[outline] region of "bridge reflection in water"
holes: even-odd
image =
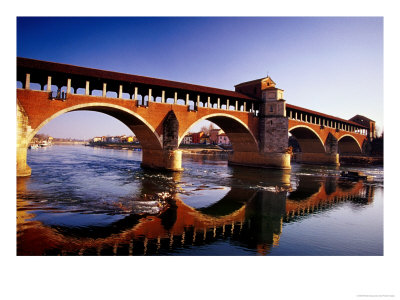
[[[168,188],[169,193],[149,195],[157,183],[151,178],[144,177],[141,181],[141,198],[130,207],[130,214],[106,225],[81,227],[62,225],[46,225],[34,219],[36,206],[31,201],[18,198],[17,225],[17,255],[152,255],[173,253],[187,247],[199,247],[222,240],[228,240],[245,248],[255,250],[262,255],[268,254],[271,248],[279,245],[283,225],[334,208],[344,202],[351,202],[359,205],[369,205],[373,200],[374,186],[359,182],[351,183],[339,181],[337,177],[327,177],[317,182],[312,176],[298,176],[297,188],[291,190],[290,173],[284,171],[275,171],[270,179],[271,186],[267,187],[249,188],[249,182],[256,183],[257,177],[248,172],[241,172],[240,166],[233,168],[231,189],[224,197],[210,206],[196,209],[184,203],[182,191],[179,185],[181,173],[173,173],[175,183]],[[18,178],[18,194],[24,193],[25,185],[29,178]],[[121,201],[118,209],[120,213],[127,209]],[[277,172],[282,176],[276,177]],[[241,186],[241,182],[247,183]]]

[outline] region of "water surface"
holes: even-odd
[[[188,155],[183,158],[184,173],[160,172],[140,168],[141,152],[76,146],[55,146],[28,151],[28,163],[32,169],[32,175],[28,178],[18,178],[17,183],[17,255],[24,255],[297,255],[383,255],[383,167],[357,168],[374,177],[372,182],[352,182],[339,180],[339,172],[348,168],[312,166],[293,164],[290,171],[228,166],[224,157],[209,155]]]

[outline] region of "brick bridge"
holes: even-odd
[[[362,153],[375,131],[375,123],[367,118],[360,116],[347,120],[288,104],[283,98],[283,90],[275,88],[275,82],[269,77],[238,84],[233,91],[153,78],[23,58],[17,58],[17,176],[29,176],[31,171],[26,162],[27,148],[32,138],[43,126],[56,117],[71,111],[85,110],[101,112],[116,118],[130,128],[137,137],[143,149],[142,166],[176,171],[183,170],[181,164],[181,152],[178,148],[180,143],[193,125],[203,120],[209,120],[223,129],[230,139],[234,151],[229,157],[229,163],[241,165],[290,169],[290,153],[288,153],[288,134],[290,133],[297,139],[302,152],[297,158],[301,163],[339,164],[339,153]]]

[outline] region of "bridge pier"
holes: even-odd
[[[232,165],[237,165],[259,167],[268,168],[287,169],[291,169],[290,160],[290,154],[282,153],[271,153],[249,152],[235,152],[229,155],[228,159],[228,163]]]
[[[295,156],[295,161],[299,163],[310,164],[334,165],[338,166],[340,165],[339,160],[339,154],[331,153],[296,153]]]
[[[142,153],[142,162],[141,166],[145,168],[149,168],[165,170],[170,171],[183,171],[182,164],[182,151],[178,149],[178,141],[179,123],[175,114],[171,109],[163,121],[163,149],[147,149],[143,148]]]
[[[267,77],[265,81],[259,87],[261,90],[261,100],[259,110],[259,152],[234,152],[229,159],[229,163],[233,164],[284,169],[290,169],[290,154],[286,153],[288,146],[288,120],[286,116],[285,101],[283,98],[283,90],[276,88],[274,83],[270,77]],[[240,85],[245,89],[247,84]],[[252,85],[251,81],[249,84]]]
[[[31,168],[27,164],[27,156],[28,140],[27,138],[29,126],[28,125],[28,118],[24,110],[17,100],[17,138],[16,169],[16,173],[17,177],[31,176]]]
[[[17,166],[16,173],[17,177],[21,177],[30,176],[31,174],[31,169],[27,164],[26,159],[27,161],[27,147],[26,145],[24,146],[17,146]]]
[[[142,149],[142,160],[141,167],[146,168],[158,169],[162,170],[171,171],[183,171],[182,164],[182,150],[164,150]]]

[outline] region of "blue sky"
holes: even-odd
[[[18,56],[179,81],[232,90],[237,83],[270,75],[280,88],[285,89],[285,98],[288,103],[347,119],[359,113],[376,121],[379,129],[383,129],[383,17],[269,17],[173,18],[169,17],[71,18],[34,18],[19,17],[17,21],[17,52]],[[56,137],[90,138],[97,135],[131,134],[129,130],[120,122],[100,113],[88,112],[73,112],[61,116],[48,123],[41,131]]]

